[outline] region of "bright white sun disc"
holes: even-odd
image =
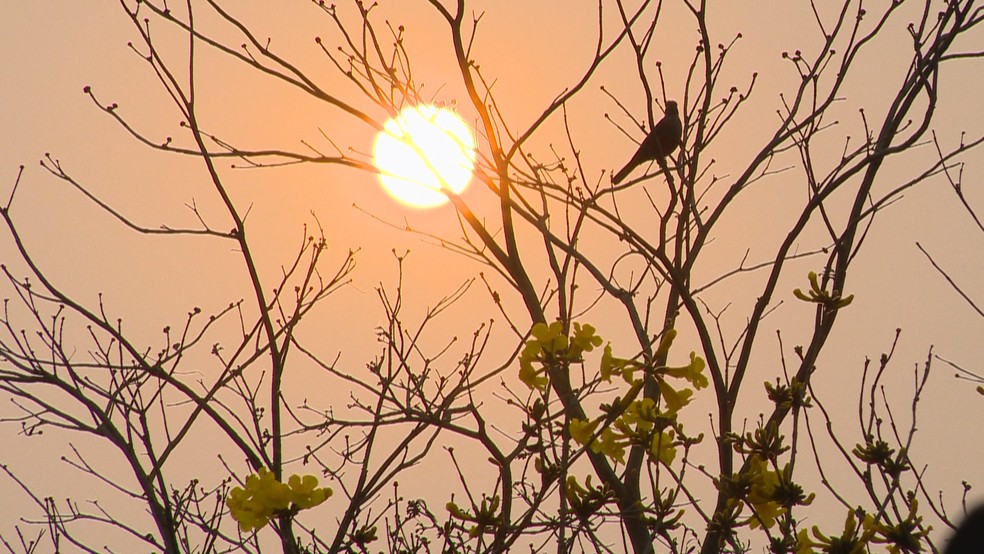
[[[397,200],[410,206],[423,208],[434,207],[447,202],[447,197],[441,190],[446,189],[460,195],[471,179],[475,161],[475,141],[467,124],[454,111],[429,105],[407,107],[397,116],[387,121],[383,130],[377,134],[374,147],[374,163],[379,171],[380,179],[386,191]]]

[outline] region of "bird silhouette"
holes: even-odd
[[[967,515],[954,534],[943,552],[946,554],[979,554],[984,551],[984,505],[979,505]]]
[[[629,161],[613,178],[613,183],[617,184],[624,180],[632,170],[643,162],[651,160],[664,159],[680,145],[682,134],[682,123],[679,117],[677,103],[673,101],[667,101],[664,115],[640,145],[638,149]]]

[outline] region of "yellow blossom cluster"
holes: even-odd
[[[797,541],[796,554],[814,554],[824,552],[841,552],[845,554],[865,554],[869,542],[874,536],[874,531],[866,526],[858,526],[859,519],[863,522],[865,518],[864,514],[859,514],[852,510],[848,512],[843,532],[840,536],[833,535],[829,536],[822,533],[817,526],[813,526],[811,530],[801,529],[797,534]]]
[[[529,387],[544,393],[549,385],[549,375],[547,368],[554,364],[580,362],[585,352],[590,352],[604,341],[596,334],[593,325],[574,323],[572,336],[568,337],[561,322],[556,321],[549,324],[538,323],[533,326],[530,337],[527,341],[520,355],[520,380]]]
[[[834,310],[848,306],[853,302],[854,296],[853,294],[843,298],[837,290],[832,293],[825,290],[820,286],[818,276],[815,272],[809,272],[808,277],[811,287],[805,294],[801,289],[797,288],[793,291],[795,296],[799,299],[804,301],[823,305],[828,310]]]
[[[592,486],[592,476],[588,474],[582,487],[575,476],[568,476],[564,488],[564,494],[574,512],[582,519],[586,519],[598,511],[614,497],[613,492],[604,485]]]
[[[592,451],[603,454],[619,463],[623,463],[626,447],[633,444],[645,445],[653,458],[665,464],[671,464],[675,457],[679,443],[673,426],[677,412],[689,403],[694,393],[692,389],[686,388],[676,389],[668,383],[667,378],[679,379],[690,383],[696,390],[708,386],[708,379],[703,373],[705,361],[692,351],[689,364],[678,367],[658,367],[651,372],[651,376],[658,382],[662,404],[661,410],[653,398],[636,399],[643,386],[643,377],[636,375],[644,370],[643,365],[634,360],[620,358],[613,356],[611,345],[606,345],[601,359],[600,372],[601,379],[610,382],[613,376],[620,376],[631,386],[628,392],[607,409],[607,413],[590,420],[572,418],[569,428],[572,438],[580,444],[588,446]],[[656,352],[657,359],[665,357],[676,335],[675,329],[666,332]],[[605,426],[598,432],[604,421],[611,421],[610,425]]]
[[[245,482],[244,487],[236,487],[231,490],[227,502],[231,515],[238,523],[243,532],[258,530],[265,526],[273,516],[288,509],[297,511],[314,507],[320,504],[332,495],[332,490],[326,487],[318,488],[318,478],[311,475],[300,476],[292,475],[286,484],[277,480],[272,472],[264,468],[260,468],[257,474],[250,475]]]
[[[655,424],[669,425],[673,419],[658,411],[653,400],[649,398],[632,401],[610,427],[606,427],[596,436],[596,431],[605,416],[601,416],[592,420],[572,419],[569,427],[572,438],[580,444],[589,446],[592,451],[603,454],[619,463],[624,463],[625,448],[631,444],[646,444],[652,457],[665,464],[671,464],[676,455],[676,448],[679,444],[673,428],[654,430]]]
[[[774,526],[778,518],[789,512],[792,507],[810,505],[816,496],[812,493],[806,494],[802,487],[792,480],[792,466],[788,463],[780,469],[774,463],[756,454],[749,457],[747,468],[727,479],[715,480],[716,485],[732,495],[733,512],[736,517],[741,510],[742,501],[751,508],[752,514],[740,523],[754,528],[763,527],[768,529]]]
[[[462,521],[473,523],[468,532],[471,537],[477,537],[491,528],[495,527],[499,522],[499,517],[497,513],[500,504],[500,500],[498,496],[494,496],[490,498],[484,497],[479,506],[473,505],[471,512],[465,510],[461,508],[454,502],[450,501],[446,504],[446,508],[453,517]]]
[[[694,352],[690,353],[690,361],[687,365],[676,367],[657,367],[653,372],[653,376],[659,384],[664,410],[666,414],[674,414],[689,403],[694,393],[691,389],[686,388],[678,390],[667,381],[668,377],[687,381],[697,390],[707,387],[709,382],[703,371],[706,365],[703,359]],[[618,358],[612,355],[611,345],[606,345],[601,361],[600,372],[602,379],[610,381],[612,376],[616,375],[621,376],[628,384],[633,385],[641,380],[635,378],[635,371],[642,369],[642,364],[634,360]],[[655,354],[656,359],[665,357],[677,334],[675,330],[671,329],[665,333]]]
[[[922,517],[918,515],[918,500],[912,495],[908,496],[909,507],[909,515],[894,525],[883,521],[859,509],[849,511],[842,534],[828,536],[822,533],[816,525],[809,530],[801,529],[797,534],[796,554],[817,554],[831,552],[850,554],[863,554],[869,551],[874,544],[883,544],[888,554],[900,554],[904,552],[920,552],[920,544],[933,527],[922,525]]]
[[[777,518],[785,512],[786,508],[777,497],[777,492],[784,477],[784,473],[771,468],[768,462],[757,456],[752,456],[748,471],[748,475],[752,484],[751,489],[746,499],[748,503],[754,510],[754,515],[749,518],[750,527],[754,529],[760,526],[771,528],[775,523]],[[789,473],[790,466],[786,465],[785,472]]]

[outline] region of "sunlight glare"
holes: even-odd
[[[459,195],[470,182],[476,157],[474,139],[468,126],[454,111],[429,105],[407,107],[397,116],[387,121],[383,130],[376,137],[374,148],[374,162],[380,173],[380,179],[386,191],[397,200],[412,207],[429,208],[444,204],[449,199],[440,189],[445,188]]]

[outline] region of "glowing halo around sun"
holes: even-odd
[[[449,200],[442,191],[445,187],[456,194],[463,192],[471,179],[476,158],[474,138],[467,124],[454,111],[429,105],[418,105],[403,109],[400,114],[386,122],[383,130],[377,134],[373,151],[374,163],[379,171],[380,180],[387,193],[402,203],[419,208],[429,208],[443,204]]]

